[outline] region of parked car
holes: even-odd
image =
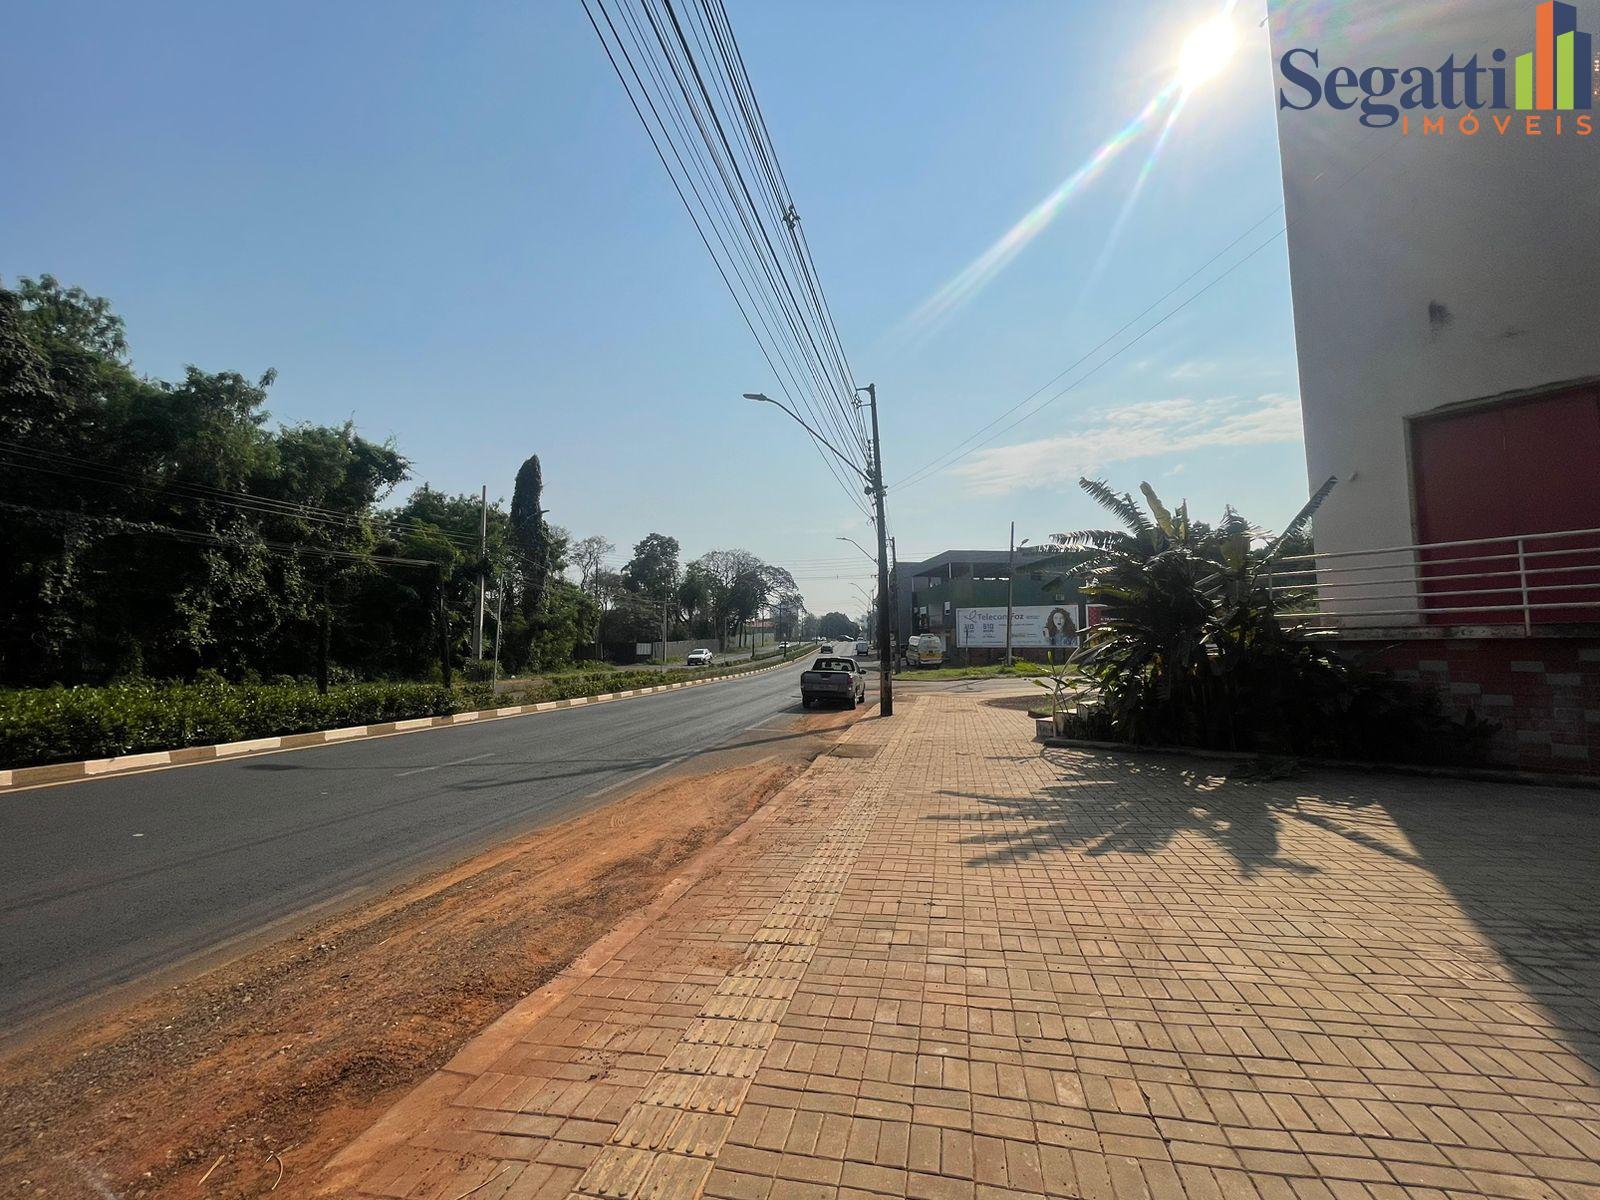
[[[692,667],[713,665],[713,654],[711,650],[704,648],[698,648],[691,651],[687,657],[687,665]]]
[[[819,702],[829,700],[842,703],[852,709],[865,701],[865,677],[858,662],[848,657],[825,657],[820,657],[801,675],[801,689],[803,706],[808,708]]]

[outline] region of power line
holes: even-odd
[[[764,124],[760,121],[726,13],[706,0],[687,0],[683,18],[671,0],[589,0],[582,0],[586,16],[700,239],[791,406],[806,411],[856,468],[865,468],[867,451],[853,402],[854,386],[839,341]],[[858,511],[867,512],[854,484],[830,461],[827,449],[813,436],[814,447]]]
[[[1077,379],[1036,406],[1030,411],[976,444],[972,443],[1012,414],[1018,411],[1056,382],[1086,362],[1199,276],[1261,226],[1285,209],[1281,203],[1254,222],[1178,283],[1174,285],[1117,330],[1016,404],[1008,408],[961,442],[892,485],[896,490],[913,486],[955,465],[998,437],[1025,422],[1044,408],[1080,385],[1251,259],[1268,245],[1287,232],[1287,223],[1159,319]],[[1342,189],[1364,174],[1372,165],[1394,149],[1399,140],[1391,139],[1352,171],[1329,186],[1333,189]],[[1320,183],[1321,174],[1311,182]]]
[[[1016,420],[1005,425],[933,470],[926,470],[918,477],[902,481],[896,490],[912,487],[953,466],[1004,434],[1024,423],[1046,407],[1075,389],[1174,317],[1284,234],[1285,230],[1281,228],[1193,294],[1065,387],[1046,398]],[[1017,406],[1007,412],[1015,412]]]
[[[677,106],[669,103],[670,96],[658,70],[644,53],[643,37],[625,9],[624,19],[636,33],[635,48],[646,63],[646,68],[658,81],[663,97],[663,105],[672,113],[674,122],[685,134],[688,151],[681,151],[668,130],[650,90],[645,87],[634,58],[600,0],[593,0],[616,41],[616,48],[626,62],[638,88],[638,97],[628,84],[611,46],[600,30],[588,1],[584,0],[585,11],[610,62],[676,191],[743,319],[779,382],[780,389],[793,404],[797,392],[806,406],[815,414],[805,390],[798,383],[787,355],[792,352],[787,342],[775,334],[757,306],[756,317],[767,331],[771,346],[757,332],[749,311],[729,277],[730,270],[739,281],[751,306],[763,305],[771,313],[773,300],[763,295],[758,301],[759,290],[754,281],[756,273],[745,248],[732,233],[725,207],[715,206],[700,193],[693,176],[684,165],[683,154],[687,152],[696,163],[711,195],[716,195],[703,160],[697,155]],[[824,447],[813,438],[814,449],[859,511],[868,512],[851,485],[833,464]],[[721,214],[750,272],[749,278],[740,273],[738,263],[729,250],[715,213]],[[707,225],[730,259],[727,265],[717,256],[706,233]],[[668,163],[663,141],[684,173],[682,182]],[[696,211],[684,189],[685,183],[701,205],[704,214]],[[656,121],[655,127],[645,118],[640,97]],[[774,354],[788,369],[788,382],[773,359]]]
[[[152,479],[107,463],[0,439],[0,458],[11,460],[11,465],[38,473],[67,479],[76,483],[93,482],[170,501],[213,504],[261,517],[298,520],[318,525],[359,529],[370,525],[377,532],[391,538],[406,534],[425,534],[443,541],[459,553],[471,558],[480,552],[476,536],[455,533],[433,523],[379,512],[358,513],[244,492],[233,492],[187,481]],[[515,546],[505,543],[500,550],[525,570],[542,569]]]
[[[62,509],[50,509],[0,500],[0,507],[8,511],[72,521],[76,523],[115,526],[118,533],[167,537],[189,543],[248,549],[259,548],[284,557],[310,556],[370,563],[435,567],[441,565],[433,560],[338,550],[332,548],[259,539],[245,546],[234,540],[212,531],[188,530],[155,522],[139,521]]]

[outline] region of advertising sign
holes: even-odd
[[[1012,609],[1012,648],[1075,648],[1078,644],[1078,616],[1075,605],[1016,607]],[[1006,610],[998,608],[963,608],[956,611],[956,645],[968,648],[1004,648],[1006,641]]]

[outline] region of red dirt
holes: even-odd
[[[0,1197],[241,1198],[273,1194],[275,1200],[307,1195],[318,1167],[507,1008],[552,977],[626,914],[649,902],[687,859],[727,834],[804,767],[792,754],[692,777],[669,779],[564,824],[512,842],[425,880],[399,889],[76,1030],[44,1037],[0,1064]],[[802,718],[798,728],[818,732],[849,723],[840,718]]]

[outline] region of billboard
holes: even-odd
[[[1077,604],[1012,607],[1012,648],[1075,648],[1078,644],[1078,630],[1081,619]],[[1006,610],[999,608],[962,608],[955,611],[956,646],[968,648],[1004,648],[1006,641]]]

